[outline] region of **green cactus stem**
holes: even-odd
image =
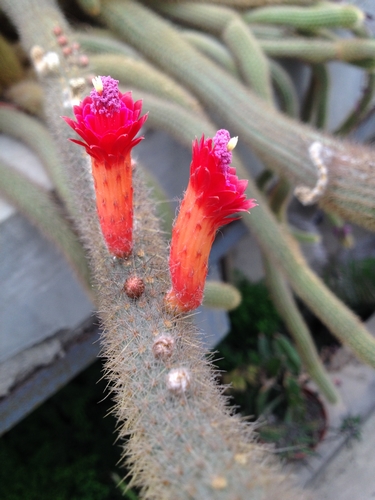
[[[83,11],[89,15],[95,16],[99,15],[101,8],[101,1],[99,0],[77,0],[78,5],[80,6]]]
[[[293,26],[294,28],[306,30],[314,30],[320,28],[355,28],[362,25],[365,18],[363,11],[352,5],[337,5],[330,2],[320,2],[312,7],[284,6],[271,6],[250,10],[243,14],[244,19],[248,22],[252,22],[270,24],[283,24]]]
[[[296,244],[281,227],[277,225],[266,207],[262,205],[262,210],[258,211],[257,218],[245,216],[244,221],[253,232],[267,257],[278,265],[289,282],[294,291],[341,342],[353,350],[358,358],[371,366],[375,367],[375,340],[366,329],[357,316],[352,313],[341,301],[334,296],[308,267]],[[250,180],[248,190],[248,196],[256,196],[259,202],[260,198]],[[237,170],[240,176],[245,172],[240,165]]]
[[[65,258],[73,270],[89,297],[94,301],[95,298],[91,284],[91,279],[87,261],[84,251],[77,239],[77,237],[62,215],[61,211],[54,202],[47,191],[33,182],[15,169],[1,161],[0,164],[0,193],[38,228],[44,236],[54,244]]]
[[[182,37],[203,53],[236,77],[238,76],[238,70],[232,56],[226,47],[215,38],[209,35],[197,31],[189,30],[182,31]],[[268,63],[271,74],[272,81],[281,104],[281,108],[290,116],[297,117],[299,113],[299,101],[297,93],[292,80],[289,75],[280,64],[269,58]]]
[[[43,92],[41,86],[37,81],[29,79],[24,79],[8,87],[4,93],[6,99],[14,104],[20,109],[28,113],[43,119]]]
[[[255,23],[248,23],[249,27],[256,38],[261,39],[269,39],[273,40],[278,39],[289,38],[295,35],[295,30],[290,27],[282,25],[283,26],[275,25],[267,25]]]
[[[68,181],[60,160],[59,156],[50,133],[46,127],[38,120],[28,115],[9,106],[0,106],[0,131],[13,137],[25,143],[38,155],[58,193],[62,201],[66,204],[68,211],[72,214],[74,209],[73,207],[72,196],[68,186]]]
[[[192,138],[200,136],[205,127],[204,124],[208,122],[208,118],[203,115],[197,114],[195,116],[186,109],[168,100],[163,99],[157,96],[146,93],[137,89],[133,89],[132,92],[134,99],[143,99],[143,108],[148,110],[149,114],[147,124],[150,128],[162,129],[173,137],[180,141],[180,135],[179,131],[181,127],[181,121],[186,120],[189,125],[191,134],[188,145],[189,149],[191,146]]]
[[[299,312],[293,296],[290,291],[288,286],[279,269],[263,251],[263,259],[267,282],[272,296],[274,296],[274,303],[295,341],[299,353],[307,371],[325,396],[332,403],[337,403],[340,399],[340,397],[326,372],[315,348],[311,335],[303,318]],[[283,223],[286,219],[286,212],[290,199],[290,184],[287,179],[281,177],[269,196],[270,209],[274,212],[278,220]],[[248,47],[244,47],[243,42],[247,40],[245,35],[236,40],[237,49],[250,50],[254,47],[252,43],[248,43]],[[272,104],[272,95],[268,95],[253,86],[258,95]],[[243,35],[247,32],[243,28],[242,23],[236,20],[232,20],[228,27],[233,25],[240,26],[239,31]],[[246,67],[250,70],[251,64],[246,64]],[[226,34],[227,28],[224,32],[224,39],[226,38]],[[257,46],[257,50],[266,58]]]
[[[167,22],[145,7],[132,1],[120,2],[112,0],[106,0],[102,15],[103,21],[108,24],[123,38],[174,77],[182,81],[200,97],[203,103],[220,117],[233,134],[240,135],[244,141],[250,145],[258,155],[287,177],[291,182],[316,185],[316,168],[309,155],[308,148],[315,141],[321,142],[323,151],[323,159],[329,171],[329,182],[325,193],[320,200],[321,207],[339,213],[346,219],[357,223],[370,229],[375,227],[374,177],[370,175],[373,154],[368,148],[339,141],[291,119],[277,112],[263,102],[231,76],[198,52],[179,36],[178,32]],[[146,38],[141,35],[145,32],[149,33]],[[173,46],[174,50],[168,50]]]
[[[254,91],[258,96],[269,102],[273,103],[273,96],[270,67],[267,58],[258,43],[258,42],[244,22],[239,17],[233,19],[228,23],[223,32],[223,39],[232,53],[237,63],[240,73],[245,81]]]
[[[312,67],[313,71],[314,79],[316,79],[316,112],[314,125],[319,129],[325,130],[328,118],[328,102],[330,85],[329,84],[329,74],[326,65],[317,65]]]
[[[323,63],[333,60],[337,60],[354,64],[361,64],[368,61],[370,66],[375,66],[374,58],[375,40],[355,39],[341,39],[334,41],[322,40],[299,37],[297,38],[288,38],[281,40],[260,40],[260,44],[262,48],[268,56],[280,58],[282,57],[299,59],[305,62],[314,63]]]
[[[109,31],[101,29],[91,29],[86,32],[77,31],[74,33],[74,37],[81,46],[81,48],[91,54],[100,53],[123,55],[127,57],[131,57],[134,59],[139,59],[140,57],[133,48],[121,42],[113,37]]]
[[[213,37],[204,33],[198,31],[186,30],[182,32],[182,37],[203,53],[235,76],[238,76],[238,71],[235,63],[229,51],[220,41]]]
[[[277,219],[282,222],[285,222],[287,218],[286,214],[287,210],[291,197],[291,188],[290,184],[286,178],[282,177],[276,182],[274,187],[270,191],[268,194],[269,205],[271,209],[274,213]]]
[[[269,61],[272,81],[277,95],[280,101],[280,105],[282,110],[291,117],[297,118],[299,115],[300,106],[299,99],[294,83],[288,73],[281,64],[271,59]]]
[[[6,87],[17,82],[22,79],[24,75],[24,71],[22,67],[21,63],[14,49],[10,43],[0,34],[0,65],[1,69],[0,74],[0,86]]]
[[[221,66],[234,76],[238,77],[238,70],[232,56],[226,47],[215,38],[200,31],[186,30],[182,32],[182,37],[203,53]],[[281,108],[290,116],[297,117],[299,113],[299,101],[297,93],[291,78],[279,63],[269,58],[268,63],[271,74],[272,81],[281,104]]]
[[[182,2],[176,4],[167,2],[157,2],[154,6],[159,12],[175,20],[179,23],[194,27],[219,36],[228,23],[232,20],[237,18],[239,14],[234,10],[228,7],[206,3]]]
[[[209,308],[219,309],[223,310],[230,311],[238,307],[241,302],[241,295],[237,288],[230,284],[217,281],[213,281],[209,280],[205,283],[203,305]]]
[[[272,261],[267,258],[263,260],[266,276],[266,280],[275,306],[287,326],[289,331],[292,336],[299,355],[304,366],[311,378],[317,385],[322,393],[330,403],[334,404],[340,401],[340,397],[331,380],[326,372],[318,354],[310,333],[303,318],[296,305],[292,294],[285,280],[277,267],[273,265]]]
[[[327,121],[329,86],[329,76],[327,68],[324,64],[313,64],[311,66],[312,72],[310,85],[305,98],[305,106],[302,115],[303,120],[319,128],[324,130]]]
[[[323,29],[316,29],[316,33],[322,33],[323,39],[306,38],[301,36],[293,36],[293,27],[256,24],[252,22],[248,24],[259,41],[260,45],[268,56],[275,57],[298,58],[305,62],[322,63],[331,60],[340,60],[360,65],[374,66],[374,53],[375,41],[370,39],[352,39],[340,38],[333,33]],[[227,24],[237,17],[238,13],[227,7],[204,4],[199,5],[189,2],[174,4],[161,2],[154,6],[158,11],[179,22],[213,33],[217,36],[221,35]],[[305,7],[301,11],[306,11]],[[249,13],[260,10],[258,9]]]
[[[122,55],[109,54],[91,55],[90,60],[91,67],[94,73],[102,75],[110,75],[114,78],[119,80],[125,85],[129,87],[135,86],[140,89],[169,99],[188,109],[192,109],[198,112],[202,112],[202,108],[197,99],[182,86],[156,68],[144,61],[140,60],[136,60]]]
[[[317,244],[321,242],[321,238],[320,234],[301,230],[293,226],[289,226],[288,230],[289,230],[290,234],[300,243],[313,244]]]

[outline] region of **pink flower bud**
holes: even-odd
[[[109,251],[117,257],[126,257],[132,252],[133,198],[131,154],[131,149],[141,141],[144,137],[135,137],[146,120],[148,115],[140,117],[142,101],[134,102],[130,92],[122,94],[118,89],[118,81],[109,77],[98,77],[93,80],[94,88],[89,96],[84,99],[80,105],[74,107],[75,121],[67,117],[63,117],[67,124],[71,126],[83,140],[71,139],[71,141],[84,147],[91,158],[96,196],[96,205],[103,235]]]
[[[192,160],[190,170],[190,181],[173,228],[169,264],[172,284],[172,288],[166,298],[166,305],[177,312],[185,312],[195,309],[201,304],[208,267],[208,258],[217,230],[222,226],[238,218],[234,214],[238,212],[247,211],[257,205],[254,199],[247,200],[245,193],[247,181],[238,179],[235,169],[230,166],[232,154],[236,141],[230,138],[229,132],[225,130],[219,130],[213,138],[197,140],[193,141]]]

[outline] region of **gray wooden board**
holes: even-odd
[[[15,387],[9,395],[5,398],[0,399],[0,435],[6,432],[72,379],[82,370],[88,366],[98,356],[99,350],[99,332],[98,327],[92,320],[90,325],[86,325],[75,337],[72,341],[63,346],[58,356],[53,363],[43,367],[36,368],[30,376]]]
[[[17,214],[12,216],[2,223],[0,229],[0,362],[52,335],[59,330],[74,328],[91,314],[93,307],[62,256],[58,252],[52,243],[48,242],[25,218]]]

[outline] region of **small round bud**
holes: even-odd
[[[79,65],[83,67],[88,65],[89,63],[89,59],[87,55],[81,55],[79,58]]]
[[[58,35],[57,41],[60,46],[64,46],[68,44],[68,38],[64,35],[60,35],[59,37]]]
[[[62,49],[62,50],[64,57],[67,57],[72,54],[72,48],[69,46],[67,46]]]
[[[63,31],[62,32],[62,28],[58,25],[57,25],[53,28],[53,32],[55,36],[57,36],[61,35]]]
[[[191,377],[190,372],[187,368],[183,367],[179,367],[181,368],[176,368],[171,370],[167,375],[167,386],[170,391],[177,394],[181,394],[185,393],[190,386],[191,381]]]
[[[163,334],[158,336],[155,340],[153,344],[152,350],[154,355],[156,359],[166,360],[171,357],[174,349],[175,343],[174,339],[169,335]]]
[[[144,293],[145,287],[144,283],[142,279],[136,276],[133,276],[128,278],[125,282],[123,289],[127,296],[132,299],[137,299]]]

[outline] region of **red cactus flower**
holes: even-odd
[[[108,77],[100,76],[93,79],[94,88],[88,97],[83,100],[79,106],[75,106],[73,110],[77,121],[63,117],[67,124],[71,126],[83,140],[71,139],[71,141],[84,147],[91,158],[92,170],[96,195],[96,203],[101,229],[109,251],[117,257],[127,257],[132,251],[133,200],[131,151],[144,137],[135,137],[146,120],[148,115],[140,117],[142,101],[134,102],[130,92],[122,94],[118,89],[118,81]]]
[[[213,138],[197,140],[193,141],[192,158],[190,169],[190,181],[173,228],[169,263],[172,285],[171,291],[167,294],[166,301],[168,307],[179,312],[186,312],[194,309],[202,303],[204,286],[208,268],[208,258],[217,230],[222,226],[238,218],[234,213],[247,211],[256,206],[255,199],[246,199],[245,191],[248,182],[244,180],[239,180],[236,174],[235,168],[231,167],[232,151],[236,144],[237,138],[230,139],[229,131],[219,130]]]

